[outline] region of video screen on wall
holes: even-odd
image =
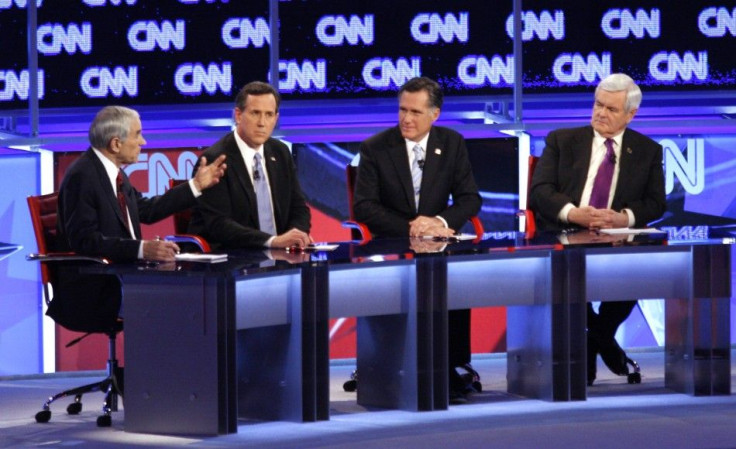
[[[482,198],[482,208],[478,215],[482,222],[486,232],[497,231],[512,231],[517,228],[516,215],[518,208],[518,140],[512,137],[499,138],[468,139],[466,142],[474,176]],[[360,142],[323,142],[321,143],[296,143],[292,145],[292,152],[295,158],[299,180],[308,202],[325,213],[342,221],[349,219],[346,180],[346,166],[354,160],[359,153]]]
[[[229,103],[240,86],[251,80],[268,80],[271,48],[269,1],[195,0],[77,0],[63,3],[38,0],[38,26],[39,100],[42,107],[100,106],[114,101],[123,105]],[[389,97],[409,78],[423,74],[439,81],[448,96],[509,94],[515,80],[513,46],[513,1],[441,0],[430,2],[350,2],[342,0],[279,0],[278,60],[279,86],[286,99],[294,100]],[[525,93],[588,92],[600,79],[613,72],[627,72],[647,91],[723,90],[736,88],[736,69],[733,64],[733,42],[736,35],[736,9],[732,2],[654,2],[646,0],[575,2],[556,0],[522,1],[522,73]],[[4,30],[0,62],[0,108],[23,108],[28,96],[28,74],[25,0],[0,1],[0,29]]]

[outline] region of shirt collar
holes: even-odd
[[[602,136],[599,132],[594,130],[594,149],[605,144],[606,138]],[[615,144],[614,146],[614,150],[617,150],[621,148],[622,140],[624,132],[623,130],[622,132],[612,137]]]
[[[256,152],[259,152],[264,159],[265,157],[264,150],[264,146],[263,144],[256,148],[250,147],[239,135],[237,131],[233,131],[236,143],[246,164],[249,168],[249,170]]]
[[[413,149],[416,144],[419,144],[422,148],[425,154],[426,155],[429,133],[427,133],[420,141],[416,142],[410,140],[405,138],[405,142],[407,150],[410,154],[413,154]]]
[[[105,156],[104,156],[102,152],[97,149],[93,147],[92,149],[95,155],[100,159],[113,187],[113,191],[117,190],[116,189],[116,182],[118,173],[121,169],[113,162]]]

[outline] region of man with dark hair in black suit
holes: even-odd
[[[602,80],[596,88],[591,125],[578,128],[554,130],[547,135],[545,148],[534,173],[530,193],[530,204],[540,229],[553,230],[574,227],[593,230],[604,228],[642,227],[662,216],[666,208],[662,146],[651,139],[627,127],[637,112],[642,98],[641,90],[630,77],[624,74],[613,74]],[[596,375],[596,357],[599,352],[607,366],[616,374],[628,374],[626,355],[614,339],[617,328],[628,316],[637,301],[602,302],[598,313],[588,304],[588,384],[592,385]],[[605,184],[598,181],[606,173],[605,167],[609,167]]]
[[[365,224],[376,237],[393,237],[450,236],[480,210],[481,201],[472,172],[464,139],[459,133],[447,128],[433,125],[439,116],[443,100],[442,91],[438,83],[426,77],[417,77],[406,82],[399,90],[399,124],[364,140],[361,146],[358,172],[354,195],[354,217]],[[468,387],[454,368],[470,363],[470,310],[459,310],[449,312],[449,354],[451,402],[462,402]]]
[[[278,118],[280,95],[270,84],[256,81],[246,84],[239,92],[235,100],[234,116],[236,128],[206,150],[203,155],[208,161],[227,154],[229,169],[218,185],[204,193],[193,213],[189,229],[191,233],[202,235],[216,248],[270,247],[274,248],[305,247],[311,243],[310,230],[310,212],[298,181],[293,159],[287,145],[271,137]]]

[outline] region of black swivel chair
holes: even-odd
[[[173,218],[175,235],[166,236],[166,240],[173,241],[179,245],[183,252],[197,252],[208,253],[212,251],[209,244],[203,237],[187,233],[192,213],[191,209],[185,209],[173,214]],[[183,183],[187,183],[189,180],[178,180],[173,178],[169,180],[169,188],[172,189]]]
[[[39,253],[27,255],[27,259],[40,262],[41,276],[44,292],[44,299],[47,305],[51,302],[49,287],[53,288],[57,281],[56,268],[60,263],[91,264],[108,264],[108,260],[97,258],[81,256],[69,252],[63,253],[52,252],[56,247],[57,201],[58,193],[36,196],[31,196],[27,199]],[[109,329],[103,332],[108,337],[108,358],[106,368],[107,376],[101,381],[60,392],[50,397],[35,416],[36,423],[47,423],[51,418],[50,406],[54,401],[69,396],[74,396],[74,400],[67,408],[67,414],[76,415],[82,411],[82,396],[87,393],[99,391],[105,394],[101,415],[97,418],[97,425],[101,427],[110,427],[112,422],[111,413],[118,410],[118,396],[122,396],[122,379],[116,356],[116,337],[123,327],[122,321],[118,320],[109,324]],[[100,333],[99,328],[90,330],[82,336],[68,343],[67,348],[93,333]]]

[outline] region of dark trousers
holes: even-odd
[[[464,365],[470,362],[470,322],[471,312],[469,308],[462,310],[451,310],[448,314],[448,343],[449,365],[452,368]]]
[[[629,301],[602,302],[597,314],[589,302],[587,306],[587,344],[588,382],[592,382],[596,376],[596,358],[599,353],[602,359],[608,368],[616,374],[623,375],[628,374],[628,368],[626,362],[626,355],[615,340],[615,333],[622,322],[626,319],[637,304],[636,300]]]

